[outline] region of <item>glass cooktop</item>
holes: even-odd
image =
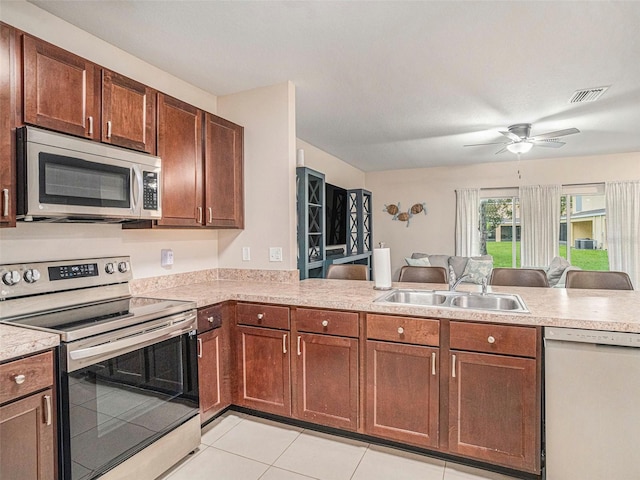
[[[159,299],[140,297],[128,297],[113,300],[75,306],[27,316],[2,320],[6,323],[53,332],[61,335],[61,340],[67,342],[137,324],[196,308],[195,302],[187,301]]]

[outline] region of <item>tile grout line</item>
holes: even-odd
[[[353,472],[350,477],[350,480],[352,480],[364,458],[364,457],[369,450],[371,446],[371,444],[370,443],[366,443],[367,446],[364,452],[358,462]]]

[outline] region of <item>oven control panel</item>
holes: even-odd
[[[0,265],[0,300],[44,293],[50,293],[83,288],[125,283],[129,282],[133,278],[128,255],[123,257],[107,257],[76,260],[22,263]]]

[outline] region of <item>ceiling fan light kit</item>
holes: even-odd
[[[526,141],[522,141],[507,145],[506,149],[515,154],[521,154],[529,152],[533,146],[533,143]]]
[[[511,125],[506,131],[499,131],[499,133],[506,137],[509,141],[503,142],[497,142],[480,144],[464,145],[466,147],[470,146],[493,145],[503,145],[495,154],[499,154],[508,151],[518,155],[529,152],[534,145],[543,147],[558,148],[566,144],[557,138],[574,134],[581,132],[576,128],[570,128],[541,134],[534,137],[530,136],[531,124],[525,123]]]

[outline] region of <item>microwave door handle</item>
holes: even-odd
[[[131,183],[131,197],[133,200],[133,211],[140,214],[142,209],[141,204],[141,197],[143,189],[143,182],[142,173],[138,165],[133,165],[132,168],[133,176],[133,180]]]

